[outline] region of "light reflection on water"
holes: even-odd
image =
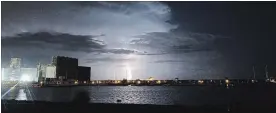
[[[27,94],[25,93],[25,89],[19,89],[18,95],[17,96],[15,100],[29,100],[27,98]]]
[[[276,92],[261,94],[263,89],[233,88],[228,89],[224,87],[209,87],[205,86],[203,87],[191,86],[193,87],[185,86],[184,87],[176,86],[177,87],[171,86],[168,87],[164,86],[103,86],[85,86],[83,87],[72,87],[54,88],[50,87],[46,88],[31,88],[27,89],[17,88],[9,94],[4,97],[4,99],[29,100],[53,101],[54,102],[67,102],[72,100],[76,94],[80,91],[85,91],[89,92],[90,96],[90,102],[97,103],[122,103],[145,104],[160,104],[164,105],[171,104],[192,105],[205,104],[223,104],[236,101],[244,101],[260,99],[257,95],[263,95],[270,94],[262,97],[272,97],[268,95],[276,95]],[[261,100],[268,101],[266,98],[261,98]],[[29,90],[34,95],[32,96],[29,94]]]

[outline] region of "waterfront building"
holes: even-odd
[[[5,81],[18,81],[22,80],[27,81],[38,81],[37,72],[37,68],[14,68],[16,69],[12,68],[2,68],[2,73],[1,71],[2,76],[2,80]]]
[[[17,69],[17,68],[21,68],[21,58],[11,58],[10,64],[10,68]]]
[[[58,57],[54,57],[53,61],[52,59],[54,65],[56,66],[56,77],[59,78],[64,78],[68,80],[73,80],[77,79],[78,69],[78,59],[74,58],[67,57],[61,56],[56,56]]]
[[[37,81],[37,75],[36,77],[37,68],[33,68],[29,67],[30,68],[22,67],[21,58],[11,58],[9,67],[3,68],[2,69],[2,80],[7,81],[17,81],[25,79],[23,80],[26,81]]]
[[[91,67],[78,66],[78,78],[77,76],[78,81],[90,81],[91,71]]]
[[[10,71],[8,75],[6,76],[8,76],[7,79],[10,80],[15,81],[19,80],[19,79],[21,75],[21,59],[19,58],[11,58],[10,63],[10,68],[9,66],[10,70]]]
[[[56,57],[52,57],[52,61],[51,64],[45,65],[38,64],[40,65],[38,65],[39,71],[38,71],[40,79],[38,79],[43,81],[46,80],[47,82],[56,81],[61,81],[59,82],[66,81],[78,83],[78,81],[85,83],[90,81],[91,69],[90,67],[78,66],[78,59],[74,58],[67,57],[61,56],[54,56]]]

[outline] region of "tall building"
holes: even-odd
[[[37,75],[38,81],[45,81],[47,78],[47,80],[52,79],[56,79],[56,66],[49,64],[48,65],[42,64],[39,63],[37,66]]]
[[[78,75],[77,79],[80,81],[90,81],[91,71],[91,67],[78,66]]]
[[[52,57],[52,61],[51,64],[47,65],[43,65],[39,64],[37,67],[38,80],[40,81],[44,81],[48,82],[53,81],[64,81],[62,80],[69,81],[73,81],[78,80],[82,82],[89,81],[90,81],[91,69],[90,67],[78,66],[78,59],[74,58],[67,57],[61,56],[54,56],[56,57]]]
[[[52,59],[51,65],[52,64],[53,65],[57,65],[57,56],[53,56]]]
[[[48,78],[57,78],[56,73],[56,66],[52,65],[48,65],[47,67],[46,65],[46,72],[45,77]]]
[[[7,81],[15,80],[18,78],[15,78],[15,74],[17,70],[18,72],[18,70],[19,69],[15,70],[11,68],[2,68],[1,72],[2,70],[1,75],[2,73],[1,78],[2,80]]]
[[[42,65],[39,63],[37,66],[37,75],[38,81],[42,81],[43,80],[42,77]]]
[[[21,59],[19,58],[11,58],[10,65],[10,67],[6,68],[2,68],[2,80],[9,81],[18,81],[23,79],[24,77],[24,80],[29,81],[37,81],[37,68],[27,68],[22,66]]]
[[[44,80],[48,81],[63,80],[74,80],[78,79],[78,59],[74,58],[67,57],[61,56],[54,56],[56,57],[52,57],[52,61],[51,64],[47,65],[42,65],[40,64],[37,66],[38,70],[38,75],[39,81],[44,81]]]
[[[14,81],[15,80],[19,80],[19,79],[21,76],[21,59],[19,58],[11,58],[10,65],[10,71],[7,76],[8,76],[7,79],[10,80]]]
[[[21,59],[19,58],[11,58],[10,64],[10,68],[20,68],[21,66]]]
[[[56,67],[56,77],[59,78],[64,78],[68,80],[73,79],[73,80],[77,79],[78,71],[78,59],[74,58],[59,56],[55,57],[53,57],[54,59],[52,60],[54,63]]]

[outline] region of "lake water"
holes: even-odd
[[[68,87],[56,88],[52,87],[42,88],[15,88],[8,93],[3,96],[4,93],[8,91],[8,88],[2,88],[2,93],[3,99],[29,100],[38,100],[59,102],[60,101],[71,101],[77,93],[81,91],[85,91],[89,92],[90,98],[90,102],[97,103],[117,103],[117,100],[121,100],[120,104],[121,103],[146,104],[157,104],[161,105],[174,104],[187,105],[220,104],[226,104],[228,103],[250,101],[255,102],[260,101],[264,102],[272,100],[276,94],[274,89],[265,90],[262,88],[228,88],[222,87],[200,86],[81,86],[77,87]]]

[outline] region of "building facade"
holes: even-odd
[[[9,71],[8,75],[5,76],[7,76],[7,80],[11,80],[14,81],[19,80],[19,79],[21,75],[21,59],[19,58],[11,58],[10,63],[10,65],[9,69],[6,70],[10,70]]]
[[[59,56],[56,57],[55,56],[53,60],[52,60],[56,67],[56,77],[59,78],[64,78],[68,80],[73,80],[77,79],[78,71],[78,59],[74,58]]]
[[[10,68],[15,68],[13,69],[20,68],[21,68],[21,58],[11,58],[10,64]]]
[[[57,56],[52,58],[52,60],[51,64],[45,65],[46,64],[41,64],[39,63],[36,68],[23,68],[21,65],[21,59],[19,58],[11,58],[10,65],[8,68],[2,68],[1,77],[2,80],[13,81],[17,81],[21,80],[28,81],[65,81],[77,81],[75,80],[82,81],[90,81],[91,69],[90,67],[78,66],[78,59],[74,58],[59,56]]]
[[[49,66],[46,66],[46,69],[45,73],[46,71],[45,76],[47,78],[57,78],[56,73],[56,66],[51,65],[47,65]]]
[[[57,80],[76,80],[78,76],[78,59],[74,58],[59,56],[54,56],[56,57],[52,57],[52,61],[51,64],[47,65],[43,65],[39,64],[37,67],[39,68],[37,74],[38,72],[40,80],[48,79]]]
[[[27,81],[38,81],[37,72],[37,68],[14,68],[16,69],[12,68],[2,68],[1,72],[2,76],[1,75],[1,80],[6,81],[19,81],[23,78],[21,77],[26,77],[28,78]]]
[[[57,78],[56,73],[56,66],[50,64],[46,65],[40,64],[37,66],[37,69],[38,81],[45,81],[47,79],[55,79]]]
[[[91,67],[78,66],[78,78],[77,76],[78,81],[90,81],[91,71]]]

